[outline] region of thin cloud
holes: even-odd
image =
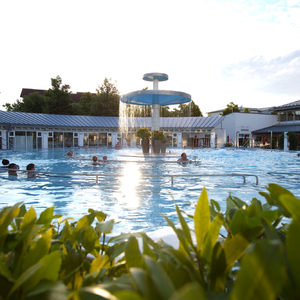
[[[247,60],[241,61],[237,63],[231,64],[222,69],[221,74],[223,80],[228,81],[246,81],[252,84],[255,90],[268,93],[276,93],[296,96],[300,97],[300,86],[299,82],[300,74],[300,49],[283,56],[281,56],[267,61],[263,56],[256,56]]]

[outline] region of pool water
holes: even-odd
[[[286,188],[299,197],[300,193],[299,188],[300,176],[276,175],[267,175],[268,171],[297,173],[300,167],[300,159],[295,152],[274,151],[257,149],[236,150],[226,149],[212,149],[186,150],[189,159],[193,160],[193,156],[198,156],[199,164],[194,163],[181,165],[175,162],[180,156],[182,149],[166,149],[174,155],[163,158],[150,157],[145,159],[141,156],[141,149],[130,149],[116,150],[104,148],[73,149],[75,157],[71,158],[66,156],[67,149],[25,152],[0,152],[0,160],[4,158],[19,165],[21,170],[25,170],[28,163],[35,163],[37,171],[52,172],[59,172],[79,174],[125,174],[125,177],[114,177],[100,176],[97,184],[94,176],[78,176],[57,174],[38,174],[36,179],[27,179],[27,173],[18,172],[18,179],[9,178],[6,171],[0,173],[0,208],[22,201],[26,204],[27,208],[32,205],[38,213],[50,206],[55,206],[55,213],[73,217],[78,219],[88,212],[89,207],[109,214],[107,219],[114,219],[117,223],[114,228],[113,234],[132,231],[153,231],[167,226],[161,214],[168,216],[177,225],[177,217],[174,206],[174,200],[182,210],[190,214],[194,213],[195,205],[204,186],[207,190],[209,198],[218,201],[224,212],[226,208],[226,199],[230,193],[234,196],[249,202],[255,197],[264,202],[264,198],[259,195],[258,191],[265,191],[268,184],[273,183],[279,184]],[[152,175],[169,175],[225,174],[240,173],[257,175],[260,184],[256,185],[255,177],[246,177],[246,184],[241,177],[176,177],[172,186],[170,177],[139,177],[139,174]],[[93,154],[101,158],[106,154],[109,160],[125,160],[129,162],[116,162],[94,166],[91,165]],[[157,163],[153,161],[165,161],[168,163]]]

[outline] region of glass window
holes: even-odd
[[[279,116],[280,116],[280,122],[285,122],[286,120],[286,112],[281,112]]]
[[[288,115],[288,121],[293,121],[293,117],[294,113],[293,112],[289,112],[287,113]]]
[[[165,135],[167,139],[166,147],[167,146],[168,147],[172,147],[172,133],[166,133]]]
[[[48,137],[48,148],[53,148],[53,138],[52,137]]]
[[[36,148],[36,132],[32,132],[28,131],[27,134],[26,138],[27,146],[27,150],[37,149]]]
[[[16,131],[15,134],[15,141],[14,139],[15,144],[14,146],[15,150],[26,150],[26,132],[24,131]]]
[[[107,134],[105,133],[99,133],[99,146],[106,146],[107,144]]]
[[[295,111],[295,121],[299,121],[300,119],[300,111]]]
[[[9,137],[9,149],[14,149],[15,147],[15,143],[14,145],[15,139],[14,137]]]
[[[98,133],[96,133],[92,132],[94,133],[89,133],[89,146],[97,146],[98,144]]]
[[[37,147],[38,149],[42,149],[42,139],[43,138],[39,137],[37,139]]]
[[[63,132],[54,132],[54,148],[63,148]]]
[[[73,147],[73,132],[64,132],[64,147]]]

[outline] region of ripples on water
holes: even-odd
[[[226,208],[226,198],[230,194],[248,202],[254,197],[265,201],[257,192],[265,191],[265,187],[270,183],[280,184],[299,197],[299,188],[300,176],[276,175],[267,175],[267,172],[288,172],[295,173],[299,172],[300,160],[296,152],[288,152],[252,149],[248,150],[206,149],[186,151],[190,159],[196,155],[200,161],[199,165],[191,164],[183,165],[171,163],[167,164],[143,163],[112,163],[105,165],[92,166],[89,160],[94,154],[101,158],[104,154],[110,159],[116,159],[132,161],[142,159],[133,155],[142,153],[140,149],[122,150],[116,150],[96,148],[88,149],[74,149],[75,157],[71,159],[66,157],[67,150],[40,151],[8,153],[4,152],[0,153],[1,160],[6,158],[20,166],[24,170],[29,163],[36,163],[36,170],[52,172],[112,174],[126,174],[126,177],[100,177],[97,185],[94,177],[53,175],[49,176],[41,175],[35,180],[27,179],[25,173],[19,173],[18,180],[10,180],[5,172],[0,174],[0,192],[1,196],[0,207],[11,205],[22,200],[28,208],[31,204],[38,213],[50,206],[56,206],[55,213],[72,216],[78,219],[91,208],[108,213],[108,219],[115,219],[118,223],[114,229],[114,234],[136,230],[152,231],[167,225],[161,215],[166,215],[177,224],[177,219],[174,207],[174,200],[180,208],[190,214],[194,214],[194,208],[203,187],[207,188],[209,198],[218,201],[224,212]],[[255,185],[255,177],[247,177],[244,185],[242,177],[189,177],[175,178],[173,187],[169,177],[142,178],[139,174],[153,175],[158,174],[229,174],[232,173],[241,173],[257,175],[259,179],[259,186]],[[151,158],[147,159],[173,161],[180,157],[181,149],[167,149],[178,154],[178,156],[155,159]]]

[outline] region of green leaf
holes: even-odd
[[[100,246],[99,238],[96,233],[93,227],[91,226],[90,226],[86,228],[83,239],[82,244],[85,250],[92,255],[96,257],[98,257],[99,256]]]
[[[205,187],[204,187],[200,196],[197,203],[194,216],[195,231],[197,243],[197,249],[198,251],[202,250],[204,239],[208,231],[210,224],[210,212],[208,198],[207,193]]]
[[[147,266],[148,270],[148,272],[154,284],[162,298],[162,299],[167,300],[172,294],[175,290],[175,288],[167,273],[162,267],[161,265],[160,265],[150,257],[148,256],[144,256],[144,260]]]
[[[231,300],[239,299],[247,300],[260,299],[271,300],[276,299],[286,278],[286,273],[283,247],[282,243],[272,240],[262,240],[257,242],[254,248],[243,257],[241,264],[241,270],[238,272],[236,284],[230,297]]]
[[[109,259],[110,258],[106,255],[100,255],[92,261],[91,266],[89,272],[91,273],[101,270],[101,268],[103,268],[108,261]]]
[[[223,223],[223,217],[220,213],[213,221],[210,226],[204,241],[203,245],[203,249],[201,253],[201,256],[205,258],[207,262],[211,262],[211,257],[213,250],[214,247],[218,239],[220,229]]]
[[[143,298],[137,293],[133,291],[125,290],[123,291],[118,291],[113,294],[119,299],[122,300],[143,300]]]
[[[71,237],[72,235],[72,231],[70,226],[68,222],[65,222],[65,224],[63,228],[60,233],[61,234],[61,238],[63,242],[67,242]]]
[[[73,298],[71,299],[90,300],[119,300],[119,299],[106,290],[102,288],[96,286],[94,287],[86,287],[82,288],[77,292],[73,293]]]
[[[232,220],[230,224],[230,229],[232,234],[235,235],[249,228],[249,220],[248,215],[246,210],[242,209],[238,209],[235,213]]]
[[[0,215],[0,250],[2,250],[8,231],[8,227],[10,224],[14,219],[14,218],[18,216],[20,210],[19,206],[20,206],[22,202],[19,202],[17,203],[11,207],[3,208]]]
[[[51,245],[52,233],[52,229],[49,229],[45,234],[41,235],[41,236],[37,241],[32,243],[28,251],[24,256],[22,267],[23,272],[27,269],[35,264],[41,259],[48,254]]]
[[[298,218],[297,220],[293,220],[289,227],[286,244],[286,248],[288,259],[289,266],[293,277],[294,288],[297,290],[298,294],[299,297],[300,293],[300,261],[299,257],[300,241],[299,237],[300,227],[300,221]]]
[[[155,258],[155,256],[152,250],[149,246],[147,242],[143,239],[143,255],[147,255],[153,258],[154,260]]]
[[[36,219],[36,213],[32,206],[30,208],[25,214],[21,223],[21,230],[26,230],[26,228],[30,227],[35,223]]]
[[[173,229],[177,236],[180,242],[180,246],[182,246],[184,250],[187,255],[191,257],[191,259],[193,259],[191,253],[191,252],[186,241],[187,238],[181,229],[177,229],[174,224],[170,219],[165,216],[163,216],[165,219],[168,225]]]
[[[9,297],[20,287],[32,277],[43,265],[44,264],[40,263],[34,265],[28,269],[22,274],[21,275],[16,281],[14,285],[10,291],[7,298],[11,298]]]
[[[181,226],[183,231],[190,245],[193,245],[193,242],[191,236],[190,230],[187,224],[180,211],[180,210],[176,204],[175,205],[176,210]]]
[[[40,216],[38,220],[37,220],[36,224],[42,224],[47,228],[49,227],[53,218],[53,215],[54,207],[50,207],[46,209],[40,214]]]
[[[83,217],[79,220],[78,221],[76,226],[72,233],[71,240],[72,244],[74,243],[83,230],[90,226],[94,220],[96,213],[95,211],[94,213],[92,213]]]
[[[286,211],[288,211],[292,218],[297,219],[295,218],[300,219],[300,200],[293,195],[284,194],[279,197],[281,205],[283,206]]]
[[[150,277],[145,270],[138,268],[130,268],[129,272],[132,280],[134,283],[139,292],[145,299],[150,300],[155,299],[159,299],[160,297],[157,290],[154,286],[152,282]]]
[[[193,283],[188,283],[186,284],[178,290],[177,289],[170,298],[169,300],[201,300],[199,299],[203,300],[208,299],[205,293],[205,290],[196,282],[191,282]]]
[[[137,239],[134,237],[132,235],[129,239],[129,240],[126,245],[125,249],[126,265],[127,270],[128,272],[130,268],[135,267],[142,267],[142,258],[139,249],[139,247]]]
[[[226,256],[227,268],[231,268],[235,262],[236,261],[242,257],[249,246],[252,240],[263,233],[263,228],[261,227],[256,227],[248,229],[246,231],[239,233],[236,235],[231,239],[226,239],[224,246],[224,251]]]
[[[114,220],[109,220],[109,221],[98,223],[96,223],[96,229],[101,233],[106,234],[111,233],[113,228],[114,222]]]
[[[226,274],[227,274],[226,270],[228,269],[225,252],[220,242],[217,242],[213,250],[211,268],[211,270],[209,275],[211,287],[211,290],[215,292],[220,293],[224,292],[225,288],[226,280]]]
[[[61,251],[56,251],[44,256],[40,261],[39,259],[38,265],[40,264],[42,265],[31,277],[23,286],[24,293],[26,293],[32,290],[39,282],[43,280],[56,281],[58,278],[59,273],[62,261]]]
[[[5,235],[7,231],[7,229],[10,224],[19,213],[20,207],[19,209],[19,205],[22,203],[20,202],[18,203],[17,203],[11,207],[4,208],[2,211],[0,221],[0,237],[3,235]]]

